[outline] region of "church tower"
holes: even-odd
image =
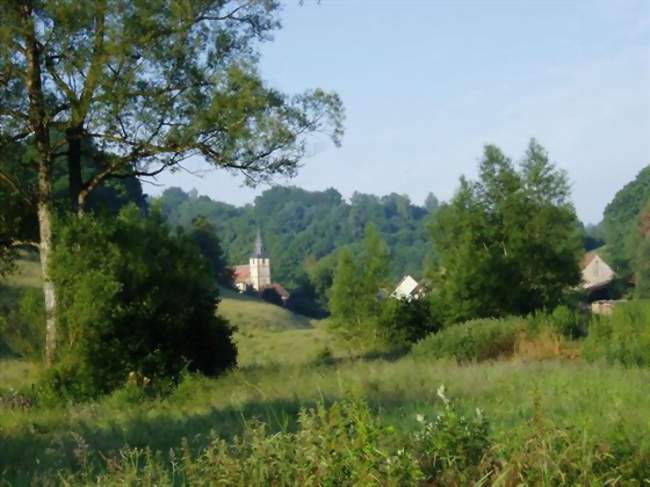
[[[265,255],[260,232],[258,228],[254,251],[249,261],[250,275],[250,281],[252,286],[256,291],[260,291],[266,287],[271,285],[271,278],[270,259]]]

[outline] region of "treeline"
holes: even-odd
[[[619,289],[623,293],[634,284],[637,297],[650,298],[650,164],[640,171],[636,178],[621,189],[606,207],[603,220],[596,230],[596,234],[606,242],[605,251],[619,275]]]
[[[355,338],[365,345],[406,345],[440,328],[473,319],[526,315],[537,311],[552,310],[561,305],[576,305],[580,297],[576,290],[581,281],[579,263],[584,251],[579,222],[570,198],[570,188],[566,174],[550,162],[547,151],[532,139],[524,157],[516,164],[495,146],[486,146],[479,167],[479,178],[473,182],[461,177],[460,186],[451,201],[439,207],[428,225],[430,246],[438,257],[426,267],[427,297],[404,302],[386,295],[391,289],[387,271],[391,258],[387,247],[372,224],[368,226],[360,259],[356,261],[347,249],[341,251],[329,298],[333,329],[351,343]]]
[[[427,235],[427,226],[438,207],[438,199],[431,193],[423,206],[413,204],[407,196],[393,193],[382,197],[367,194],[355,193],[348,202],[334,188],[323,191],[309,191],[295,187],[274,187],[263,192],[252,204],[241,207],[215,201],[194,191],[187,193],[178,188],[168,188],[156,201],[170,225],[190,228],[196,217],[204,217],[215,227],[229,264],[240,264],[248,261],[257,229],[261,230],[266,249],[271,258],[273,278],[290,289],[301,287],[309,280],[320,294],[331,285],[331,275],[336,262],[336,254],[341,247],[347,246],[358,256],[366,226],[370,223],[374,225],[387,245],[391,255],[388,274],[395,282],[406,272],[422,278],[425,259],[433,257]]]

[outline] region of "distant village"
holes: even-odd
[[[283,285],[272,280],[271,265],[271,258],[266,254],[260,233],[258,229],[253,251],[248,264],[237,265],[231,268],[233,277],[233,284],[240,293],[255,293],[260,295],[266,290],[272,289],[285,305],[291,295]],[[596,314],[610,314],[613,308],[619,301],[611,299],[611,288],[616,276],[612,268],[597,251],[592,251],[585,254],[580,263],[582,278],[581,288],[586,294],[592,312]],[[404,275],[390,295],[392,298],[405,300],[420,299],[426,294],[427,287],[424,280],[419,281],[410,275]]]

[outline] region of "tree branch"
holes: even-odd
[[[28,205],[33,206],[34,202],[30,194],[20,187],[18,183],[11,177],[7,173],[0,169],[0,181],[4,181],[6,185],[7,185],[14,191],[19,194],[22,198]]]

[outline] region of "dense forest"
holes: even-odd
[[[406,195],[392,194],[381,197],[367,194],[355,193],[347,202],[335,188],[322,191],[309,191],[295,187],[278,187],[265,190],[251,205],[239,207],[213,200],[194,191],[187,193],[178,188],[169,188],[151,203],[158,204],[171,225],[189,229],[198,215],[206,218],[216,227],[228,264],[237,264],[247,262],[257,230],[261,231],[267,251],[272,261],[274,279],[291,289],[302,285],[307,277],[317,286],[329,287],[331,274],[336,262],[337,249],[349,245],[353,252],[358,252],[367,223],[372,223],[379,231],[391,252],[389,275],[396,281],[406,272],[421,278],[426,259],[431,258],[427,230],[431,215],[438,207],[438,201],[431,193],[423,206],[414,205]]]

